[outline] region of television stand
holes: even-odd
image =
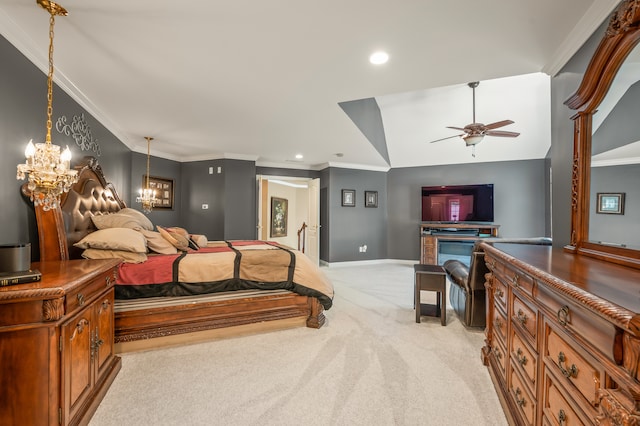
[[[483,238],[493,237],[497,237],[500,225],[479,223],[454,223],[432,222],[427,222],[420,225],[421,246],[420,255],[420,264],[439,264],[438,257],[441,242],[459,242],[468,244]]]

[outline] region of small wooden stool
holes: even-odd
[[[439,265],[415,264],[414,267],[415,275],[414,306],[416,313],[416,323],[420,323],[421,315],[430,315],[427,311],[423,312],[423,307],[430,308],[435,308],[435,316],[441,318],[441,325],[446,327],[446,273],[443,267]],[[436,305],[421,304],[420,291],[433,291],[437,292],[436,299]]]

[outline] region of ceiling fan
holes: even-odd
[[[430,143],[437,142],[457,137],[461,137],[465,142],[467,146],[472,146],[472,156],[475,156],[475,145],[482,141],[485,136],[510,137],[515,137],[519,136],[519,133],[515,132],[496,130],[495,129],[514,123],[512,120],[505,120],[488,124],[487,125],[476,122],[475,115],[475,88],[479,85],[479,81],[467,83],[473,92],[473,122],[467,125],[463,128],[451,126],[447,126],[447,128],[463,131],[464,133],[443,138],[432,141]]]

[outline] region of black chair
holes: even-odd
[[[484,261],[484,253],[479,246],[482,241],[491,243],[495,242],[508,243],[546,245],[551,245],[551,239],[546,237],[538,238],[516,238],[512,239],[494,238],[489,238],[477,241],[474,245],[471,256],[469,266],[458,260],[451,259],[446,261],[443,266],[451,283],[449,292],[451,305],[463,324],[468,327],[486,327],[486,303],[485,276],[489,271]]]

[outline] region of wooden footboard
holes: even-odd
[[[320,328],[325,322],[322,306],[316,298],[300,295],[284,290],[272,291],[240,291],[209,295],[174,298],[158,298],[115,301],[115,335],[116,351],[121,352],[164,346],[173,342],[180,343],[202,340],[202,336],[221,336],[228,337],[244,334],[305,325],[311,328]],[[223,333],[201,333],[207,331],[224,329]],[[182,339],[168,339],[172,336],[183,335]],[[193,333],[199,333],[199,337],[195,337]]]

